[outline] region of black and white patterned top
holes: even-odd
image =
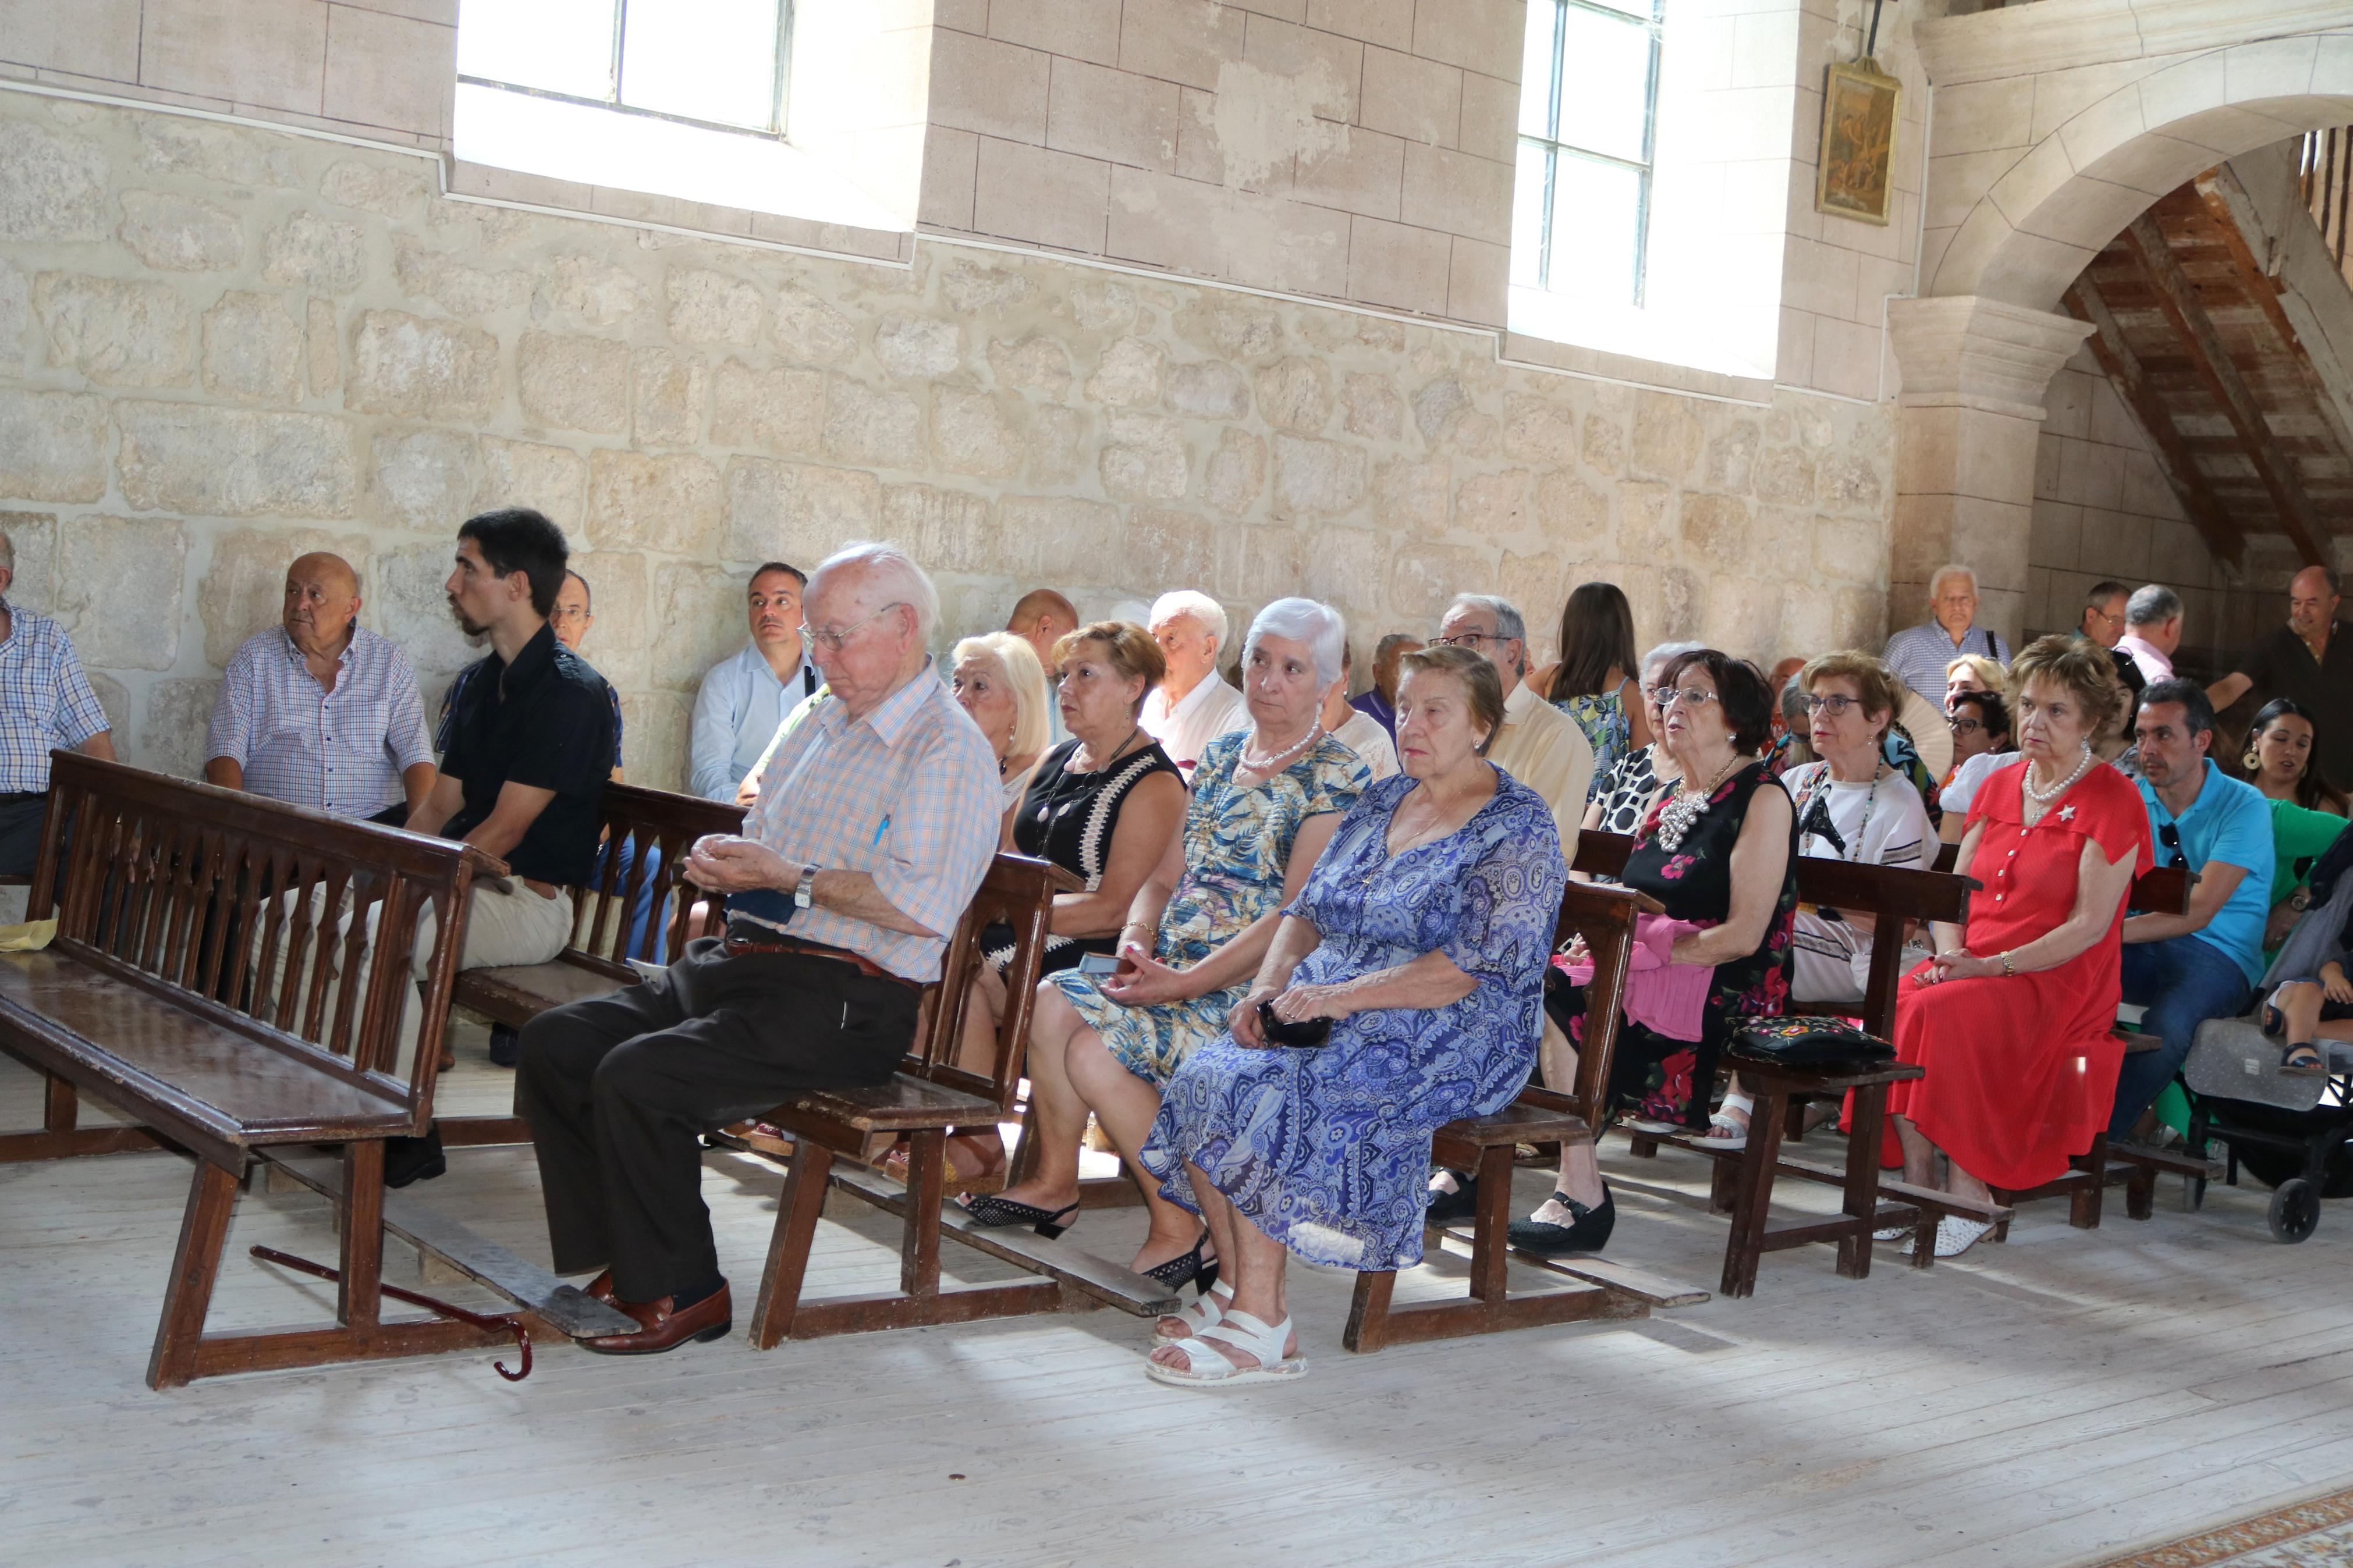
[[[1653,766],[1655,744],[1630,751],[1618,759],[1596,784],[1592,798],[1600,806],[1599,831],[1631,837],[1666,785],[1655,776]]]
[[[1137,784],[1157,773],[1168,773],[1183,785],[1183,775],[1157,743],[1150,742],[1097,772],[1068,771],[1081,742],[1074,739],[1053,749],[1037,765],[1013,820],[1014,847],[1019,853],[1049,860],[1082,879],[1089,891],[1100,887],[1122,805]],[[1041,973],[1073,967],[1084,953],[1113,952],[1115,936],[1085,938],[1049,935]],[[993,928],[982,938],[985,960],[1000,971],[1013,954],[1011,929]]]

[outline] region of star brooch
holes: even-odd
[[[2077,808],[2072,805],[2062,809],[2059,815],[2060,818],[2063,822],[2073,821]]]

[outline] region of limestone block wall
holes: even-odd
[[[1340,605],[1360,642],[1392,627],[1426,631],[1456,590],[1504,591],[1546,632],[1569,585],[1605,575],[1631,595],[1642,639],[1697,636],[1761,659],[1883,635],[1893,410],[1787,391],[1745,404],[1499,366],[1494,335],[925,238],[908,268],[827,258],[444,197],[433,159],[157,111],[0,90],[0,519],[18,548],[18,599],[68,622],[135,763],[193,773],[220,668],[243,637],[274,620],[283,564],[303,549],[334,547],[365,574],[364,622],[406,644],[434,692],[470,657],[441,599],[456,524],[475,509],[519,501],[545,509],[575,539],[597,616],[586,652],[624,694],[632,776],[675,784],[692,689],[705,667],[741,644],[744,570],[770,555],[807,563],[851,536],[897,539],[934,569],[946,598],[945,638],[997,626],[1025,587],[1060,585],[1091,615],[1176,584],[1205,585],[1242,617],[1275,595],[1305,591]]]

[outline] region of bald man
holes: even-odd
[[[1041,587],[1030,590],[1018,601],[1005,629],[1030,643],[1047,676],[1049,689],[1048,710],[1051,741],[1058,745],[1071,738],[1060,716],[1059,702],[1051,700],[1059,674],[1051,653],[1058,640],[1078,628],[1080,616],[1070,599],[1054,590]]]
[[[343,816],[401,826],[431,788],[437,770],[411,662],[398,647],[355,623],[363,602],[356,571],[337,554],[316,552],[301,556],[287,569],[280,626],[253,635],[232,656],[209,723],[205,781]]]
[[[2295,700],[2312,716],[2315,728],[2315,753],[2325,778],[2343,789],[2353,777],[2353,637],[2337,618],[2340,575],[2329,566],[2311,565],[2297,573],[2290,582],[2287,623],[2265,637],[2238,664],[2236,670],[2208,688],[2208,700],[2218,712],[2252,691],[2259,703],[2284,697]]]

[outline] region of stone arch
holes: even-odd
[[[2231,156],[2312,130],[2353,123],[2353,29],[2243,43],[2173,59],[2098,98],[2026,149],[1988,184],[1946,245],[1923,293],[1928,296],[1981,296],[2037,311],[2054,310],[2062,294],[2102,247],[2158,198]],[[2044,74],[2055,79],[2115,68],[2089,67]]]

